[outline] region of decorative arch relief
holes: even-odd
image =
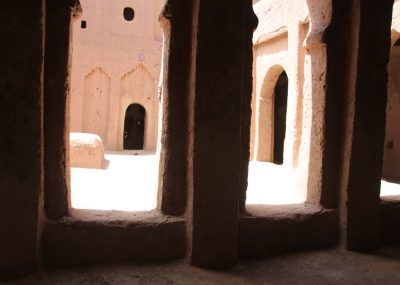
[[[121,79],[121,86],[119,115],[118,148],[123,149],[123,133],[125,113],[128,106],[134,103],[142,105],[146,111],[146,119],[145,136],[144,140],[145,142],[144,149],[151,150],[155,149],[157,135],[158,109],[157,90],[154,78],[148,70],[143,64],[140,64],[125,74]]]
[[[123,76],[121,80],[121,97],[130,97],[134,101],[143,102],[143,103],[148,101],[155,97],[156,97],[157,93],[155,93],[155,79],[148,70],[143,64],[139,64],[134,68]]]
[[[97,67],[85,76],[84,84],[83,117],[83,131],[87,133],[92,133],[100,136],[105,145],[107,141],[108,117],[109,115],[108,110],[111,82],[111,78],[101,67]]]

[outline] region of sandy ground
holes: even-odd
[[[71,192],[72,207],[79,209],[117,210],[126,211],[147,211],[156,208],[158,164],[157,156],[153,153],[148,153],[140,151],[124,151],[120,152],[106,152],[104,169],[71,168]],[[283,167],[275,165],[271,163],[250,161],[247,197],[247,204],[295,204],[304,202],[305,196],[296,192],[295,181],[290,172],[285,171]],[[381,189],[382,195],[400,195],[400,185],[382,180]]]

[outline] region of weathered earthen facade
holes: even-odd
[[[71,100],[70,131],[75,132],[93,133],[100,136],[107,150],[124,150],[123,140],[129,131],[124,132],[126,111],[131,104],[139,104],[145,109],[144,130],[144,149],[152,151],[156,150],[159,100],[158,95],[158,83],[161,64],[162,46],[162,30],[159,23],[159,17],[163,4],[162,0],[148,2],[132,0],[115,2],[104,0],[81,0],[82,14],[74,20],[72,27],[72,41]],[[127,9],[133,11],[132,19],[124,17]]]
[[[318,195],[321,184],[309,172],[310,164],[314,164],[316,168],[320,168],[322,163],[321,137],[316,131],[324,128],[324,119],[326,72],[326,48],[321,36],[330,23],[331,15],[330,3],[326,1],[314,6],[308,5],[307,1],[258,1],[254,6],[254,10],[259,20],[259,24],[254,34],[253,41],[253,83],[251,137],[251,158],[258,161],[275,162],[279,161],[285,167],[290,178],[296,180],[296,191],[303,200],[318,201]],[[282,75],[286,76],[288,83],[284,86],[286,99],[284,110],[279,110],[277,90],[275,86]],[[277,124],[278,119],[283,123]],[[277,156],[284,156],[277,160]],[[278,135],[281,139],[275,140]]]
[[[71,51],[71,26],[80,9],[77,0],[10,1],[2,1],[0,33],[1,53],[0,75],[0,151],[0,277],[17,276],[37,270],[40,264],[51,266],[89,265],[99,263],[140,261],[157,262],[185,258],[191,265],[216,269],[231,268],[242,258],[264,257],[283,252],[339,246],[349,250],[365,251],[400,243],[400,205],[398,197],[379,198],[384,154],[388,81],[387,67],[390,56],[393,1],[325,0],[302,0],[296,9],[288,9],[295,1],[278,1],[278,8],[259,10],[264,4],[259,0],[255,5],[260,27],[256,35],[253,49],[253,32],[258,23],[250,0],[188,1],[166,0],[160,21],[163,28],[163,56],[161,72],[161,113],[159,198],[157,210],[143,213],[100,212],[71,209],[68,188],[69,98]],[[300,189],[307,193],[304,204],[276,206],[262,205],[245,207],[249,157],[271,160],[271,152],[264,151],[255,131],[251,133],[251,125],[261,126],[261,109],[267,109],[262,99],[271,100],[271,91],[263,93],[263,83],[275,80],[284,69],[288,78],[287,122],[282,166],[294,168]],[[273,21],[263,28],[263,23],[279,14],[277,35],[271,36]],[[108,81],[105,68],[95,69],[92,78]],[[252,79],[252,69],[261,73],[261,81]],[[126,92],[133,92],[132,87],[127,83]],[[266,118],[272,117],[270,106]],[[271,140],[264,142],[272,149]],[[279,55],[271,55],[274,48]]]

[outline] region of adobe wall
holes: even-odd
[[[297,99],[302,97],[302,88],[304,73],[304,52],[303,44],[307,31],[307,25],[309,21],[308,8],[305,1],[299,1],[287,3],[289,1],[260,1],[253,5],[254,10],[259,20],[258,27],[253,34],[254,54],[254,68],[253,109],[252,139],[253,143],[252,154],[253,158],[260,161],[273,161],[273,101],[275,84],[281,72],[286,71],[289,79],[287,123],[284,160],[287,165],[293,164],[293,150],[295,138],[291,134],[297,135],[296,120],[296,112],[301,111],[297,105],[302,102]],[[297,148],[300,142],[296,140]]]
[[[42,226],[44,222],[42,197],[43,193],[43,132],[42,128],[43,104],[43,61],[44,47],[43,43],[44,29],[43,23],[44,1],[3,1],[0,10],[3,25],[0,25],[1,58],[0,71],[0,129],[1,133],[0,148],[0,276],[5,277],[29,272],[35,270],[40,256],[39,252]]]
[[[248,215],[237,216],[242,162],[243,135],[241,123],[244,106],[251,94],[247,88],[249,76],[242,73],[248,71],[251,58],[249,34],[254,26],[251,17],[251,1],[228,0],[214,1],[167,1],[171,5],[189,5],[184,10],[176,10],[167,5],[164,15],[172,18],[171,24],[187,23],[182,14],[191,10],[193,3],[192,25],[181,25],[179,32],[186,31],[184,39],[192,42],[184,44],[185,58],[191,58],[180,67],[178,44],[171,44],[170,68],[177,64],[179,69],[166,75],[168,90],[163,90],[164,100],[178,112],[163,120],[171,128],[175,121],[181,123],[191,120],[188,125],[180,125],[180,132],[164,133],[167,165],[161,179],[184,182],[183,189],[188,190],[185,218],[158,217],[150,216],[148,220],[133,213],[132,221],[125,216],[108,218],[92,212],[90,219],[80,216],[58,218],[50,215],[42,238],[41,218],[43,177],[63,180],[62,166],[55,169],[50,166],[65,163],[65,139],[53,129],[66,133],[66,98],[69,28],[72,1],[67,1],[47,0],[47,21],[46,34],[43,30],[43,1],[7,1],[0,13],[8,24],[0,26],[0,33],[5,64],[0,65],[1,116],[0,125],[2,134],[0,164],[0,230],[0,276],[23,273],[35,268],[42,252],[49,264],[72,265],[100,261],[163,260],[183,257],[188,242],[188,258],[193,265],[216,268],[229,267],[237,263],[240,254],[254,257],[258,252],[267,256],[272,248],[285,249],[334,245],[338,236],[336,212],[308,205],[278,208],[250,209]],[[391,1],[338,0],[333,2],[333,22],[324,36],[327,46],[327,108],[322,110],[328,123],[322,126],[319,120],[312,120],[316,132],[310,132],[314,149],[323,144],[324,157],[328,157],[322,167],[324,183],[331,184],[339,198],[340,234],[349,249],[363,250],[377,247],[382,233],[382,215],[386,242],[398,242],[398,203],[380,204],[379,189],[383,153],[385,120],[387,80],[386,65],[389,61]],[[318,33],[311,22],[312,37],[307,37],[307,53],[323,52]],[[311,90],[313,112],[321,117],[321,102],[314,99],[325,95]],[[59,201],[63,201],[64,190],[58,185],[46,185],[46,191],[61,192]],[[324,63],[311,57],[308,68],[325,68]],[[170,167],[179,157],[179,178],[174,177]],[[336,176],[325,176],[332,170],[332,160],[337,160]],[[171,202],[183,192],[164,193]],[[325,147],[336,134],[339,138],[336,144]],[[182,166],[180,154],[185,156],[187,164]],[[318,0],[306,0],[309,5],[322,2]],[[53,163],[44,166],[43,157]],[[186,138],[182,141],[175,139],[177,134]],[[43,241],[43,252],[38,246],[38,241]],[[178,141],[180,149],[170,146]],[[186,206],[179,203],[179,213]],[[42,45],[46,39],[46,54]],[[43,56],[46,64],[43,76]],[[309,166],[319,166],[310,160]],[[185,21],[176,21],[181,16]]]
[[[104,0],[81,0],[83,13],[80,18],[75,20],[72,29],[72,36],[73,50],[71,76],[71,114],[70,127],[72,132],[82,132],[95,133],[101,137],[106,149],[115,150],[123,150],[123,134],[125,113],[128,106],[133,103],[140,103],[146,109],[144,150],[156,150],[159,99],[157,88],[161,63],[162,47],[162,30],[159,23],[159,17],[164,1],[160,0],[149,1],[129,0],[115,2]],[[132,21],[125,20],[123,13],[125,7],[131,7],[134,11],[134,17]],[[86,28],[81,27],[86,24]]]

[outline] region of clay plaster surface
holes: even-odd
[[[158,19],[164,0],[145,1],[133,0],[116,1],[100,0],[81,0],[83,14],[73,22],[72,47],[73,51],[71,77],[71,118],[70,127],[73,132],[95,133],[101,137],[106,149],[111,150],[122,150],[123,130],[123,124],[126,110],[129,105],[135,103],[141,104],[146,109],[146,116],[144,149],[152,151],[156,150],[157,138],[158,104],[157,86],[161,64],[162,44],[162,31]],[[135,15],[133,21],[126,21],[123,16],[123,11],[125,7],[133,8]],[[81,27],[83,20],[86,24],[86,28]]]
[[[246,204],[256,203],[261,196],[254,194],[264,191],[279,192],[282,198],[273,198],[266,193],[258,203],[275,204],[278,200],[283,203],[291,201],[294,203],[306,201],[309,160],[311,146],[311,132],[315,119],[312,114],[323,114],[319,106],[324,106],[321,102],[313,103],[312,94],[318,94],[318,89],[324,81],[314,79],[320,74],[324,79],[324,69],[313,68],[312,61],[325,61],[324,49],[319,43],[320,37],[330,20],[330,9],[328,1],[253,1],[254,10],[259,20],[259,24],[253,36],[254,63],[253,72],[254,79],[253,86],[253,99],[252,106],[253,112],[251,134],[251,157],[249,177],[249,184]],[[389,74],[386,135],[383,169],[383,176],[390,179],[381,181],[381,196],[400,194],[399,186],[392,181],[400,178],[400,147],[400,137],[398,122],[400,117],[399,84],[398,80],[399,68],[399,46],[393,46],[391,52],[391,61],[388,67]],[[274,87],[279,74],[284,70],[289,76],[288,96],[287,124],[284,148],[284,166],[278,166],[270,163],[273,159],[273,105]],[[400,1],[395,1],[394,6],[392,24],[392,45],[399,38],[400,24]],[[310,47],[315,50],[315,45],[319,46],[319,55],[315,56],[310,51]],[[291,179],[279,181],[274,178],[285,176]]]
[[[71,167],[97,168],[102,168],[104,157],[104,147],[100,137],[94,134],[76,133],[70,133],[70,163]]]

